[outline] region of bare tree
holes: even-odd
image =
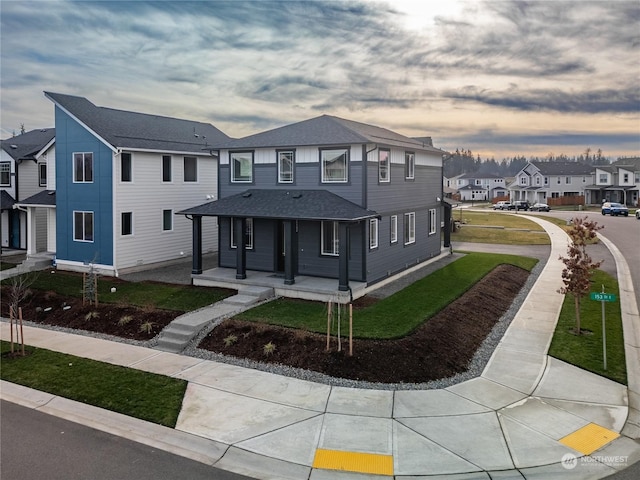
[[[37,278],[39,273],[33,272],[11,277],[10,282],[8,297],[10,313],[11,343],[11,352],[14,353],[14,331],[15,329],[16,339],[21,346],[22,355],[25,355],[22,322],[21,305],[31,296],[32,292],[30,288]]]
[[[593,271],[601,265],[603,261],[593,261],[586,251],[587,245],[592,244],[597,237],[597,231],[603,228],[594,221],[587,220],[587,217],[577,217],[572,219],[572,226],[567,232],[571,240],[568,248],[566,257],[558,257],[565,265],[562,275],[564,286],[557,291],[563,294],[571,293],[574,297],[576,321],[575,330],[575,335],[582,335],[581,326],[580,311],[581,299],[589,292]]]

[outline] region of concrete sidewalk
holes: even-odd
[[[0,397],[232,471],[260,479],[360,479],[392,477],[418,479],[603,478],[640,460],[638,409],[640,376],[638,311],[631,283],[620,278],[629,383],[626,387],[547,356],[547,352],[564,297],[556,292],[561,285],[562,263],[556,259],[566,253],[567,237],[560,228],[540,219],[552,240],[549,260],[480,377],[440,390],[376,390],[334,387],[225,364],[100,339],[35,328],[25,328],[31,345],[184,379],[189,381],[176,429],[165,428],[4,382]],[[613,252],[620,276],[625,274],[623,257]],[[4,340],[9,336],[8,324],[1,323],[0,334]]]

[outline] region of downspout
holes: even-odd
[[[362,199],[363,208],[368,209],[368,154],[374,151],[378,148],[377,144],[370,150],[366,150],[367,145],[363,144],[362,148],[363,158],[363,184],[362,188],[363,200]],[[367,242],[367,231],[368,231],[366,222],[359,222],[361,230],[361,236],[362,268],[361,277],[366,283],[367,279],[367,257],[368,253]]]
[[[116,184],[117,186],[116,177],[116,158],[121,155],[123,149],[117,147],[112,157],[112,246],[112,252],[113,258],[112,260],[115,277],[119,277],[117,266],[117,237],[116,220],[117,216],[116,205]]]

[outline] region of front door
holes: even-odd
[[[10,217],[9,224],[9,247],[15,249],[20,249],[20,213],[12,209],[9,213]]]

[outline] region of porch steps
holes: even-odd
[[[207,307],[182,315],[170,323],[161,333],[155,348],[166,352],[179,353],[184,350],[195,336],[212,321],[228,318],[250,308],[255,304],[273,297],[275,292],[272,288],[258,287],[242,287],[237,294]]]

